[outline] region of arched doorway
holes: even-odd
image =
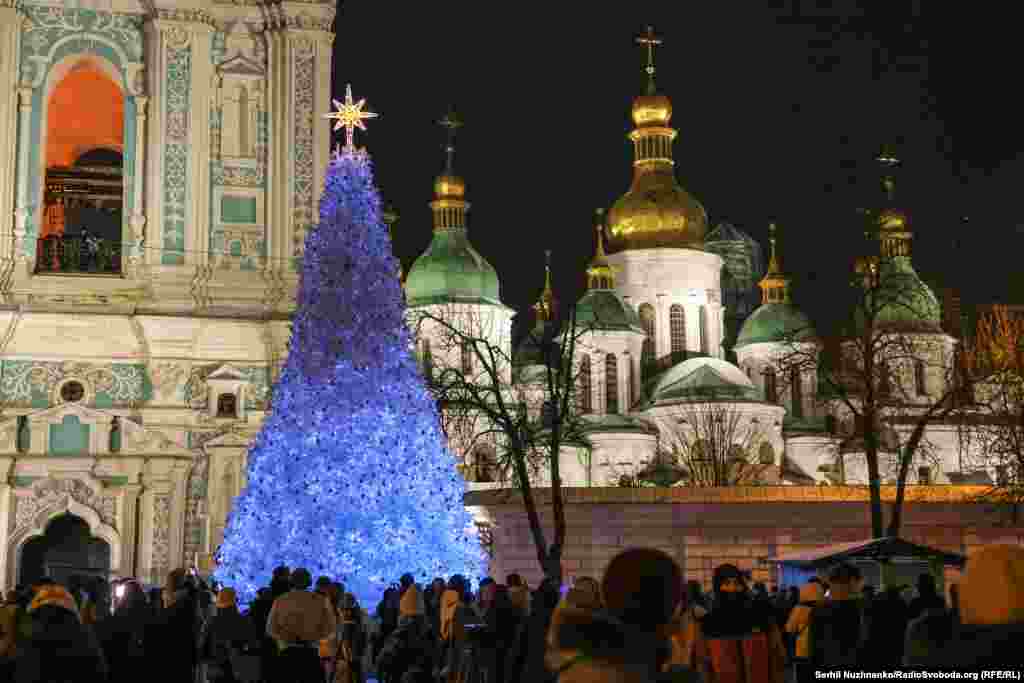
[[[44,576],[48,576],[67,586],[76,577],[107,577],[111,567],[111,547],[105,540],[92,536],[88,522],[68,512],[55,517],[47,524],[44,534],[28,540],[22,547],[19,577],[19,582],[29,584]]]
[[[44,271],[119,273],[120,265],[124,196],[124,169],[125,101],[123,92],[101,64],[90,58],[83,58],[72,65],[49,93],[46,111],[44,205],[37,251],[37,270]]]

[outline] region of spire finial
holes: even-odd
[[[773,222],[769,224],[770,242],[771,250],[770,261],[771,266],[775,266],[776,271],[778,266],[776,249],[777,241],[776,235],[777,227],[776,223]]]
[[[655,94],[655,83],[654,79],[655,73],[654,52],[656,47],[661,45],[663,41],[654,32],[653,26],[648,25],[646,33],[635,40],[638,44],[646,46],[647,50],[647,63],[645,70],[648,76],[648,94]]]
[[[455,111],[453,106],[450,106],[448,112],[438,123],[447,130],[447,139],[445,148],[446,154],[446,173],[450,175],[453,173],[453,163],[455,148],[455,134],[457,129],[463,125]]]
[[[555,305],[551,280],[551,259],[552,251],[549,249],[545,249],[545,285],[540,297],[533,307],[536,312],[538,322],[550,322],[553,318]]]
[[[605,253],[603,243],[603,230],[604,208],[598,208],[595,212],[596,216],[595,225],[595,229],[597,237],[595,261],[605,259]]]
[[[789,280],[783,273],[777,253],[777,225],[773,221],[769,226],[769,235],[771,254],[767,272],[759,284],[763,292],[763,303],[789,303],[789,295],[788,290]]]
[[[361,131],[366,131],[363,120],[378,117],[377,113],[362,110],[366,102],[365,98],[355,102],[352,96],[351,84],[348,84],[346,90],[344,101],[332,100],[335,110],[322,117],[335,120],[334,131],[345,128],[346,144],[341,148],[340,153],[355,153],[356,149],[354,145],[354,131],[357,127]]]

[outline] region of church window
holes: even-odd
[[[423,374],[429,383],[433,378],[433,363],[430,339],[424,339],[421,343],[421,365]]]
[[[219,418],[226,418],[237,419],[237,398],[235,394],[231,393],[223,393],[218,396],[217,405],[217,411],[216,416]]]
[[[243,86],[239,86],[238,93],[238,102],[239,150],[243,156],[249,156],[249,116],[248,118],[249,105],[248,90]]]
[[[109,453],[117,453],[121,450],[122,438],[120,423],[120,419],[118,416],[114,416],[111,423],[109,438]]]
[[[699,332],[700,350],[702,354],[710,354],[710,341],[708,336],[707,306],[701,306],[699,310]]]
[[[758,458],[761,465],[775,465],[775,457],[774,450],[771,444],[767,442],[763,442],[759,448]]]
[[[81,401],[83,398],[85,393],[83,385],[79,382],[75,381],[70,381],[61,386],[60,394],[63,401],[67,403],[75,403]]]
[[[802,379],[801,374],[798,368],[793,368],[790,371],[791,411],[793,418],[804,418],[802,387]]]
[[[999,486],[1009,486],[1009,473],[1008,466],[1004,464],[995,466],[996,478],[996,484]]]
[[[932,484],[932,479],[931,468],[927,466],[922,466],[918,468],[918,483],[921,485],[928,485]]]
[[[652,372],[656,354],[655,347],[655,335],[656,331],[655,322],[655,309],[650,303],[644,303],[639,308],[639,316],[645,335],[643,343],[641,356],[642,376],[646,379]]]
[[[916,393],[920,396],[926,396],[928,393],[927,388],[925,366],[924,360],[914,360],[914,372]]]
[[[462,343],[461,348],[461,367],[463,375],[470,375],[473,371],[473,344],[467,341]]]
[[[614,354],[608,354],[605,361],[606,379],[606,414],[616,414],[619,412],[618,379],[617,360]]]
[[[680,361],[685,351],[685,313],[682,305],[675,304],[670,307],[670,325],[671,351],[674,363]]]
[[[777,403],[777,380],[774,368],[769,367],[764,370],[764,393],[766,402]]]
[[[887,363],[881,360],[877,365],[879,377],[878,392],[880,397],[888,397],[891,392],[891,380],[890,369]]]
[[[474,478],[477,483],[492,483],[496,481],[498,466],[496,454],[491,446],[478,446],[474,452]]]
[[[580,395],[578,403],[581,414],[588,414],[592,412],[592,397],[591,364],[589,355],[584,355],[581,360],[580,365],[580,378],[579,387]]]
[[[31,431],[28,416],[17,416],[16,448],[18,452],[23,453],[30,451],[31,437]]]

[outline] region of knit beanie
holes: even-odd
[[[408,587],[404,592],[401,597],[399,605],[399,616],[416,616],[422,614],[420,607],[420,592],[417,586],[413,584]]]
[[[994,545],[981,548],[969,555],[966,569],[959,585],[960,617],[964,624],[1001,624],[1024,623],[1024,548],[1010,545]]]
[[[624,551],[612,559],[605,572],[601,586],[602,597],[607,610],[616,618],[627,624],[643,628],[654,628],[670,622],[677,607],[682,600],[684,584],[682,572],[677,563],[668,555],[658,550],[647,548],[637,548]]]
[[[64,587],[57,585],[48,585],[37,592],[28,609],[30,613],[42,607],[49,606],[54,606],[62,608],[71,612],[80,620],[81,618],[77,605],[73,597]]]

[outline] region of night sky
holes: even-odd
[[[456,169],[467,181],[470,239],[501,275],[503,302],[521,311],[536,299],[543,283],[543,251],[553,248],[556,297],[574,300],[583,290],[583,270],[594,248],[593,210],[611,205],[628,187],[631,179],[630,104],[644,86],[643,51],[634,41],[649,22],[664,41],[656,58],[658,90],[673,99],[677,178],[708,210],[710,227],[727,220],[766,243],[768,221],[778,221],[785,268],[795,279],[794,298],[814,317],[828,316],[831,291],[844,285],[859,224],[854,210],[878,200],[871,159],[883,142],[895,142],[904,166],[897,190],[915,231],[914,262],[927,282],[959,287],[966,303],[1024,300],[1024,278],[1015,274],[1024,242],[1024,220],[1017,197],[1024,168],[1016,70],[1019,63],[1011,17],[977,12],[980,6],[931,2],[768,2],[685,2],[395,2],[341,0],[334,60],[335,92],[351,81],[354,93],[381,115],[358,139],[371,150],[383,196],[401,215],[395,229],[395,251],[407,269],[431,239],[432,182],[443,166],[444,132],[435,124],[453,104],[465,123],[457,139]]]

